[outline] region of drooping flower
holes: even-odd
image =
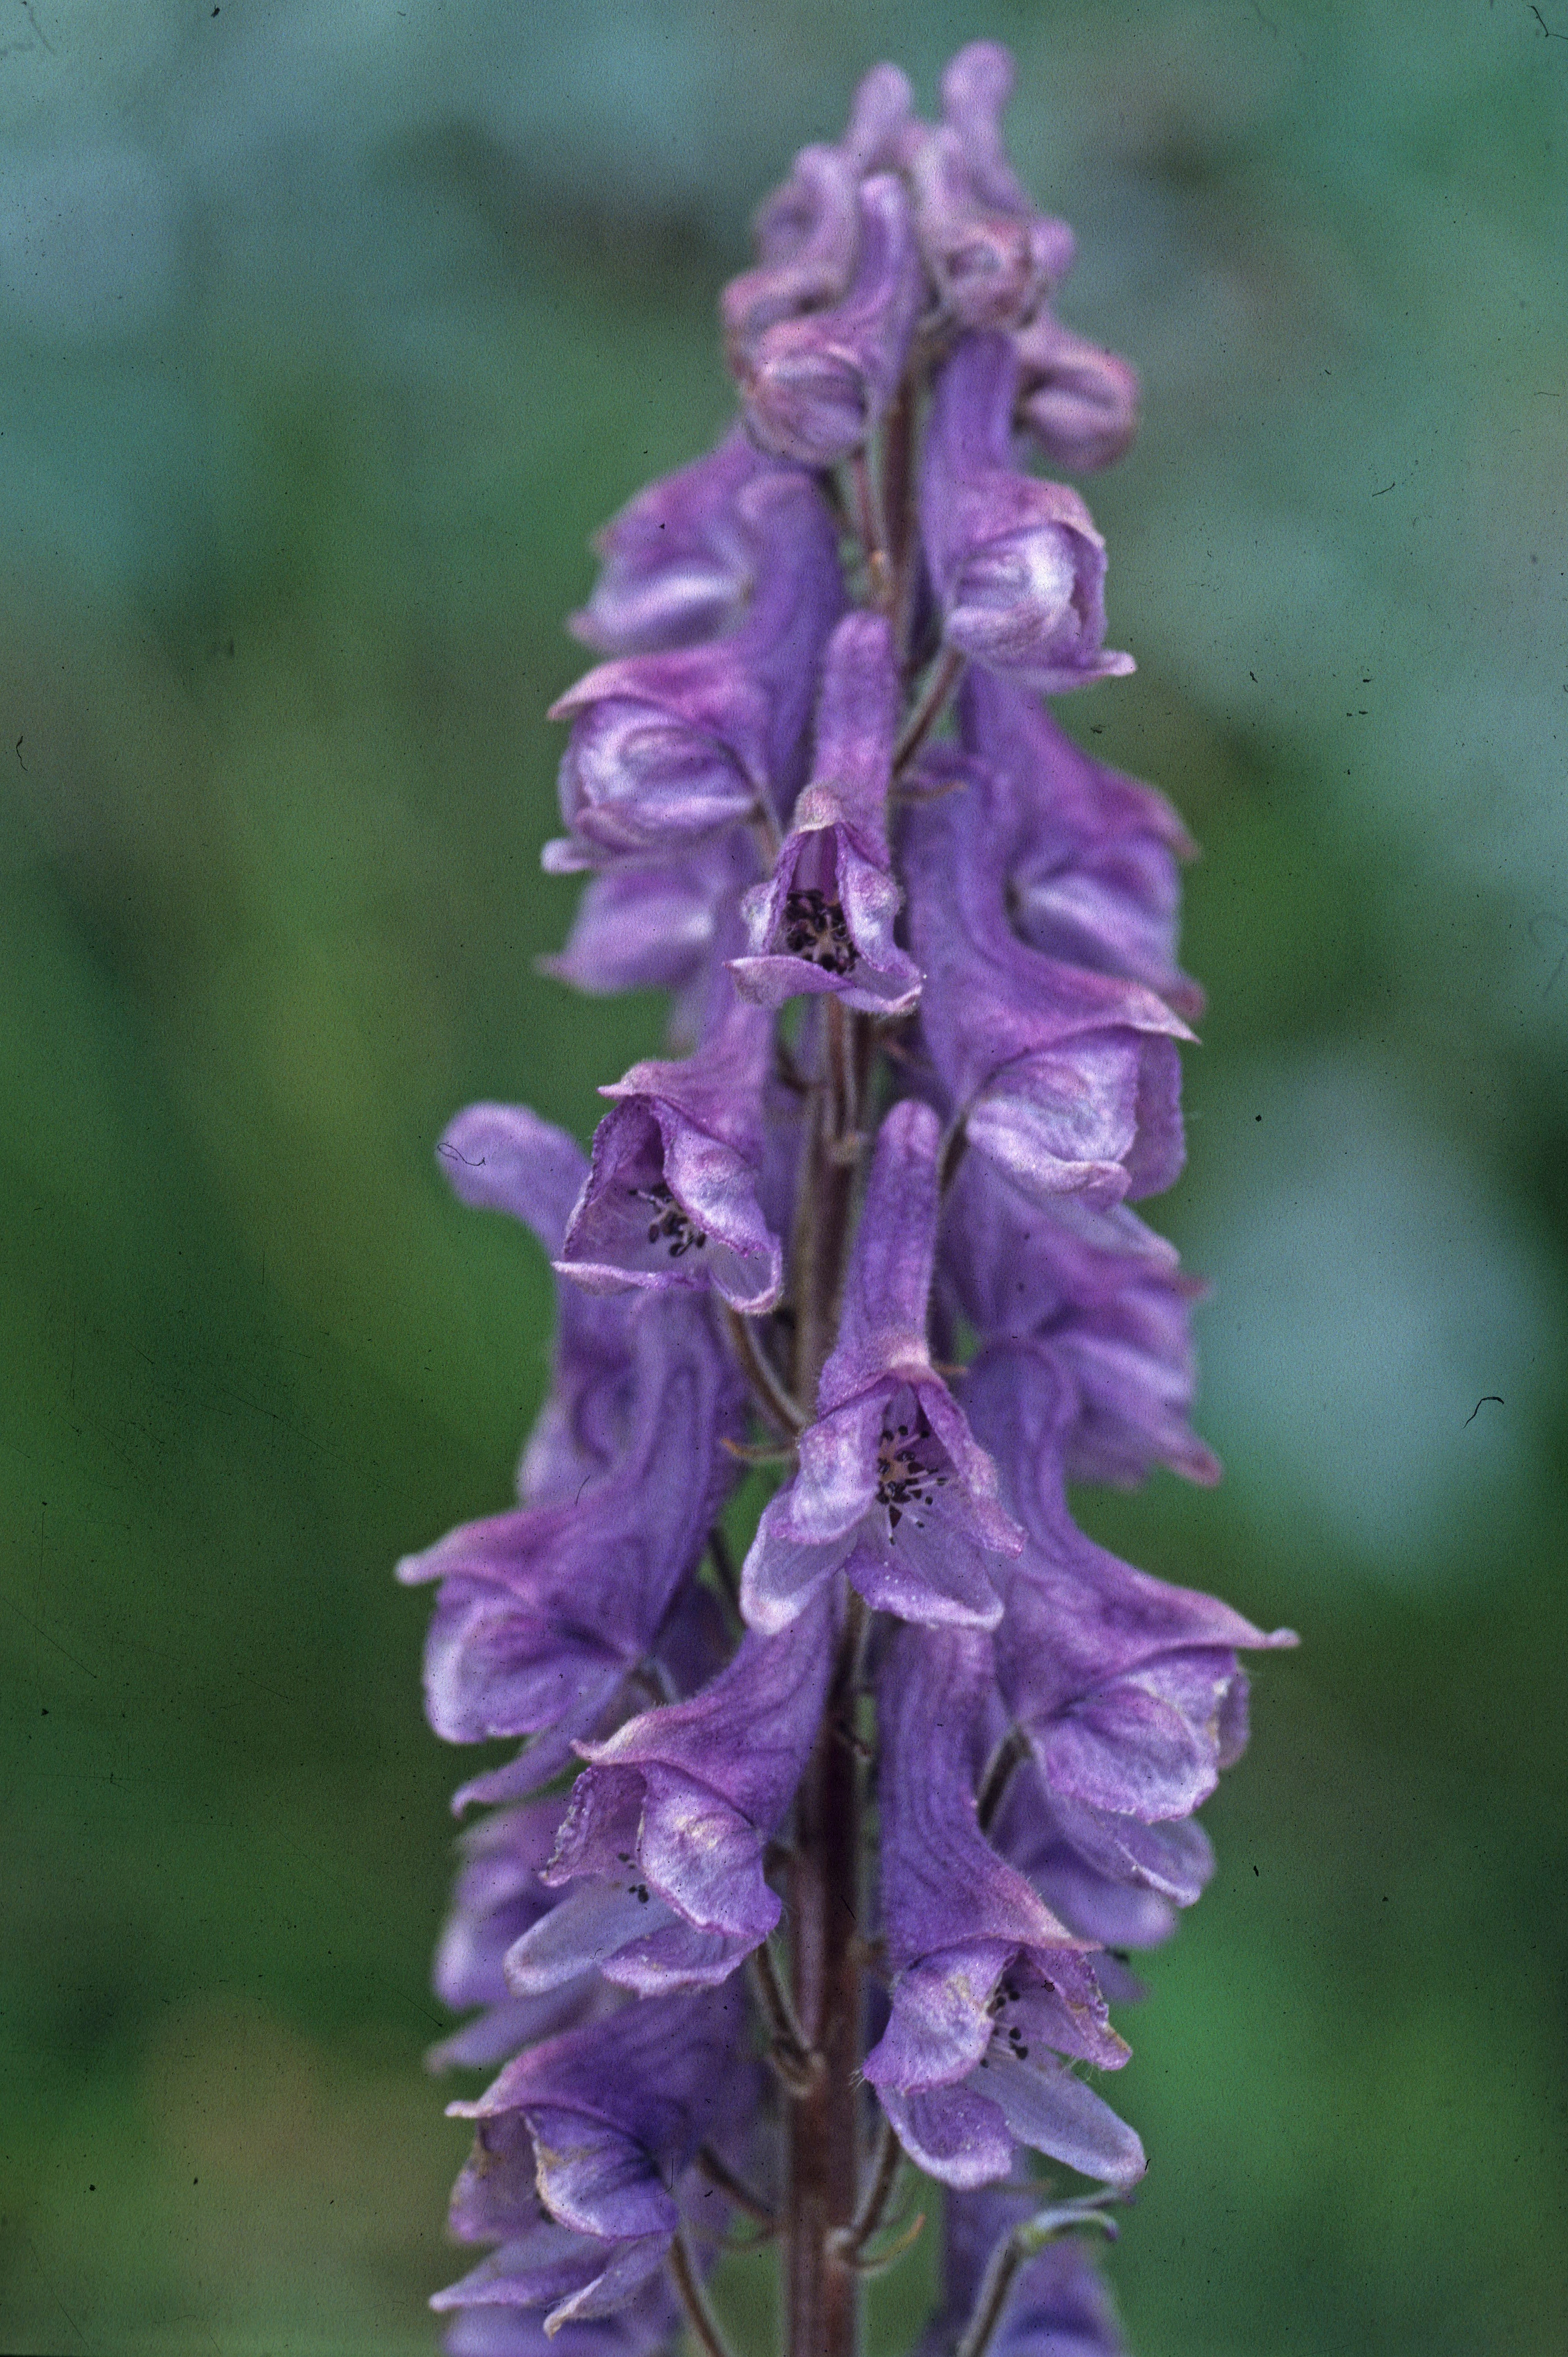
[[[897,176],[880,172],[855,186],[832,151],[818,151],[817,177],[824,199],[811,235],[788,262],[751,273],[727,288],[724,304],[728,362],[741,393],[748,430],[762,448],[807,467],[827,468],[860,447],[890,402],[903,371],[923,291],[907,192]]]
[[[901,894],[891,872],[885,813],[898,710],[897,667],[891,626],[884,616],[857,611],[840,622],[825,655],[818,713],[812,780],[802,793],[770,879],[751,888],[741,903],[749,935],[749,952],[730,962],[741,996],[771,1008],[801,993],[832,994],[851,1007],[885,1017],[907,1012],[919,996],[919,969],[893,936]]]
[[[1009,328],[1023,319],[1070,267],[1074,242],[1066,224],[1039,214],[1011,168],[1001,136],[1000,119],[1014,83],[1013,61],[1007,52],[995,43],[977,41],[957,54],[943,72],[941,86],[944,122],[935,128],[921,126],[906,136],[905,147],[921,253],[943,314],[961,329]]]
[[[920,480],[920,522],[926,554],[941,609],[943,637],[949,646],[1023,685],[1051,694],[1132,671],[1132,657],[1104,649],[1104,544],[1078,492],[1019,472],[1011,462],[1011,434],[1018,371],[1017,356],[1010,339],[993,331],[961,337],[937,380]]]
[[[656,652],[714,640],[743,619],[754,587],[760,549],[754,514],[742,506],[739,497],[771,464],[737,425],[707,455],[650,485],[636,495],[596,538],[602,568],[588,604],[569,620],[576,638],[613,657]]]
[[[540,1878],[555,1845],[560,1802],[547,1799],[497,1812],[468,1829],[463,1836],[463,1864],[435,1957],[433,1984],[443,2003],[456,2012],[484,2009],[437,2046],[427,2059],[432,2068],[495,2065],[533,2040],[550,2036],[602,2003],[602,1988],[590,1971],[562,1978],[544,1992],[522,1996],[509,1988],[502,1965],[507,1952],[530,1928],[555,1910],[558,1895]]]
[[[1186,1018],[1202,1012],[1202,994],[1176,962],[1180,895],[1179,863],[1194,846],[1174,809],[1154,791],[1093,760],[1070,739],[1036,700],[977,665],[965,674],[958,701],[961,773],[974,777],[985,806],[982,830],[988,857],[1003,876],[1008,912],[1020,939],[1049,957],[1147,985]]]
[[[972,1419],[997,1456],[1006,1495],[1028,1534],[1028,1543],[1006,1573],[1006,1612],[995,1641],[998,1688],[1039,1763],[1053,1801],[1153,1824],[1191,1816],[1245,1744],[1247,1684],[1237,1660],[1238,1650],[1293,1644],[1289,1630],[1266,1635],[1216,1598],[1165,1583],[1122,1562],[1085,1536],[1067,1512],[1058,1436],[1061,1388],[1041,1369],[1023,1375],[1019,1362],[1038,1354],[1039,1345],[1014,1342],[985,1349],[965,1379],[964,1398]]]
[[[1029,1339],[1042,1347],[1012,1362],[1017,1381],[1046,1383],[1069,1478],[1134,1487],[1158,1464],[1205,1485],[1219,1480],[1219,1464],[1190,1424],[1197,1377],[1189,1314],[1201,1288],[1180,1271],[1176,1254],[1122,1205],[1109,1213],[1088,1211],[1069,1196],[1047,1209],[1020,1194],[988,1158],[966,1156],[944,1203],[940,1274],[962,1316],[986,1339]]]
[[[771,1059],[771,1026],[766,1011],[736,1003],[709,1039],[688,1060],[642,1062],[601,1092],[617,1102],[596,1133],[588,1178],[569,1222],[558,1267],[588,1289],[714,1290],[737,1309],[757,1315],[777,1302],[782,1282],[782,1244],[767,1220],[760,1194],[765,1145],[762,1096]]]
[[[983,802],[973,787],[947,794],[914,813],[906,845],[911,946],[927,976],[920,1024],[934,1068],[972,1146],[989,1157],[1021,1192],[1044,1204],[1071,1194],[1098,1209],[1162,1189],[1179,1174],[1183,1155],[1176,1042],[1192,1035],[1167,1006],[1146,987],[1042,954],[1019,941],[1007,921],[1004,870],[983,830]]]
[[[629,1325],[635,1385],[628,1439],[613,1465],[583,1481],[577,1495],[510,1511],[462,1527],[398,1566],[403,1583],[440,1582],[426,1649],[425,1690],[430,1724],[446,1740],[463,1742],[515,1735],[534,1738],[514,1769],[494,1772],[467,1791],[481,1798],[518,1797],[537,1787],[569,1758],[574,1738],[590,1734],[653,1645],[683,1577],[695,1566],[736,1469],[718,1443],[736,1423],[734,1375],[699,1311],[691,1304],[652,1304]]]
[[[759,862],[751,834],[738,829],[677,859],[611,868],[586,882],[564,950],[535,961],[539,970],[596,997],[632,989],[660,989],[671,993],[671,1037],[677,1045],[694,1046],[714,992],[715,967],[736,947],[737,896],[757,877]]]
[[[1105,2005],[1082,1946],[979,1832],[975,1802],[992,1684],[989,1638],[970,1630],[903,1630],[889,1647],[879,1687],[883,1932],[893,1988],[889,2026],[864,2065],[905,2148],[929,2172],[959,2188],[1003,2179],[1012,2171],[1015,2139],[1100,2179],[1127,2185],[1144,2173],[1140,2141],[1067,2066],[1064,2058],[1116,2069],[1129,2050],[1110,2028]]]
[[[755,587],[746,619],[726,637],[708,643],[613,660],[591,672],[551,708],[551,716],[575,722],[560,775],[560,802],[570,834],[545,846],[544,866],[553,874],[678,856],[760,814],[776,822],[787,814],[798,787],[820,651],[843,605],[832,523],[815,483],[804,473],[780,468],[761,475],[736,496],[737,511],[757,542]]]
[[[682,2220],[677,2188],[704,2138],[747,2108],[751,2071],[743,2058],[744,2009],[733,1991],[714,1990],[693,1996],[649,1999],[533,2046],[510,2063],[479,2099],[449,2104],[449,2114],[479,2123],[475,2153],[454,2191],[451,2223],[459,2238],[480,2241],[507,2238],[510,2300],[520,2306],[551,2301],[545,2330],[619,2307],[660,2267]],[[540,2209],[573,2239],[540,2232]],[[440,2297],[443,2305],[456,2305],[470,2280]],[[499,2269],[493,2260],[480,2278],[493,2285]]]
[[[571,1892],[523,1933],[505,1959],[505,1980],[514,1991],[542,1994],[594,1965],[612,1983],[645,1994],[721,1982],[778,1925],[781,1904],[764,1875],[764,1848],[788,1810],[817,1736],[839,1620],[831,1591],[824,1591],[778,1637],[747,1634],[726,1668],[693,1697],[643,1713],[601,1742],[578,1746],[590,1763],[578,1777],[544,1879]]]
[[[1018,371],[1015,400],[1015,422],[1032,436],[1047,460],[1072,472],[1096,471],[1121,457],[1130,447],[1137,429],[1139,389],[1136,374],[1124,360],[1072,332],[1043,305],[1033,318],[1013,335]]]
[[[769,1632],[784,1627],[841,1564],[867,1603],[904,1619],[993,1626],[1001,1613],[992,1576],[996,1560],[1018,1548],[1021,1536],[996,1501],[994,1471],[931,1362],[926,1331],[938,1211],[939,1124],[929,1106],[910,1098],[895,1106],[882,1124],[846,1281],[837,1345],[822,1371],[815,1421],[800,1437],[798,1472],[768,1502],[742,1571],[742,1610],[751,1626]]]

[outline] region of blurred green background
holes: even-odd
[[[423,2298],[455,2271],[443,2209],[466,2139],[420,2062],[444,2021],[425,1981],[449,1874],[451,1756],[423,1727],[418,1659],[429,1598],[393,1587],[396,1555],[502,1502],[543,1374],[550,1290],[530,1240],[451,1203],[430,1151],[449,1112],[479,1093],[522,1098],[586,1136],[596,1085],[658,1040],[658,1006],[580,1004],[532,970],[567,924],[573,891],[539,877],[560,736],[541,716],[582,663],[560,625],[592,577],[586,534],[645,478],[702,449],[725,414],[713,302],[795,145],[835,132],[859,71],[895,54],[930,98],[940,59],[980,32],[1017,49],[1013,152],[1036,194],[1080,231],[1064,315],[1140,365],[1147,424],[1131,460],[1089,490],[1112,550],[1112,636],[1141,670],[1061,707],[1086,743],[1173,793],[1201,840],[1186,943],[1213,1006],[1188,1071],[1191,1168],[1156,1216],[1208,1276],[1204,1429],[1230,1463],[1222,1490],[1082,1501],[1086,1521],[1139,1561],[1304,1632],[1262,1672],[1252,1751],[1208,1813],[1222,1861],[1214,1889],[1152,1966],[1120,2095],[1154,2159],[1113,2269],[1140,2356],[1547,2357],[1565,2345],[1563,1727],[1568,1047],[1568,308],[1563,285],[1568,0],[875,5],[872,0],[0,0],[0,1146],[4,1160],[0,1567],[0,2345],[17,2352],[413,2352],[435,2346]]]

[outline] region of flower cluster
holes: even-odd
[[[508,1511],[458,1529],[400,1569],[438,1586],[424,1667],[430,1723],[449,1741],[521,1740],[457,1796],[493,1809],[470,1833],[435,1985],[466,2019],[435,2060],[491,2069],[451,2225],[492,2253],[440,2298],[454,2352],[652,2352],[689,2320],[708,2350],[723,2347],[703,2277],[726,2236],[782,2243],[793,2357],[848,2357],[863,2268],[886,2258],[904,2159],[948,2187],[945,2299],[923,2351],[1114,2352],[1115,2322],[1082,2246],[1040,2228],[1027,2152],[1120,2192],[1144,2173],[1144,2148],[1096,2083],[1128,2058],[1108,2005],[1133,1993],[1123,1953],[1162,1940],[1212,1867],[1195,1813],[1246,1738],[1241,1650],[1289,1640],[1118,1561],[1074,1525],[1066,1483],[1219,1472],[1191,1426],[1190,1282],[1130,1205],[1171,1185],[1183,1161],[1177,1055],[1201,996],[1175,962],[1181,824],[1160,797],[1080,752],[1040,699],[1132,667],[1104,646],[1105,548],[1079,493],[1026,470],[1026,449],[1078,471],[1119,456],[1133,428],[1134,379],[1054,317],[1071,233],[1031,206],[1002,149],[1006,53],[977,43],[947,68],[934,126],[890,66],[864,81],[841,143],[808,148],[757,220],[757,258],[721,306],[741,418],[713,452],[639,494],[603,533],[599,583],[573,626],[605,659],[563,698],[562,834],[544,864],[589,878],[556,974],[595,993],[655,985],[671,994],[671,1051],[616,1081],[589,1154],[527,1110],[483,1103],[458,1115],[440,1148],[458,1196],[532,1226],[560,1279],[553,1380]],[[737,1569],[724,1519],[746,1465],[781,1472]]]

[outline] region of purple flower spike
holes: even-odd
[[[908,1099],[892,1108],[879,1135],[846,1282],[837,1344],[822,1372],[816,1421],[800,1437],[800,1471],[767,1505],[742,1572],[742,1611],[752,1627],[769,1632],[784,1628],[841,1563],[867,1602],[908,1620],[993,1626],[1001,1612],[992,1577],[997,1557],[1017,1553],[1022,1534],[997,1504],[994,1469],[931,1363],[925,1332],[938,1211],[939,1124],[929,1106]]]
[[[588,605],[570,618],[569,628],[581,641],[616,657],[690,646],[719,636],[743,619],[752,588],[757,555],[754,537],[737,503],[739,494],[770,465],[738,425],[708,455],[643,489],[596,536],[595,545],[601,558],[600,575]]]
[[[777,1303],[781,1287],[782,1247],[765,1218],[757,1195],[763,1151],[762,1092],[771,1053],[771,1026],[766,1011],[736,1004],[718,1030],[689,1060],[639,1063],[601,1093],[618,1101],[595,1135],[589,1178],[569,1223],[558,1268],[579,1284],[598,1292],[620,1288],[693,1289],[712,1286],[736,1309],[758,1315]]]
[[[1033,436],[1047,459],[1073,472],[1096,471],[1116,461],[1129,448],[1137,430],[1139,393],[1138,376],[1126,361],[1072,332],[1044,307],[1013,339],[1019,369],[1015,398],[1016,421]]]
[[[467,1840],[435,1986],[467,2018],[432,2060],[499,2064],[451,2212],[459,2239],[500,2246],[437,2299],[456,2357],[635,2357],[724,2341],[702,2283],[737,2215],[779,2259],[783,2345],[813,2357],[857,2357],[855,2273],[892,2242],[902,2154],[946,2186],[947,2286],[916,2357],[1123,2357],[1107,2298],[1068,2230],[1142,2176],[1143,2147],[1101,2099],[1099,2074],[1127,2059],[1108,2009],[1143,1995],[1128,1956],[1165,1938],[1215,1866],[1196,1813],[1247,1738],[1243,1649],[1294,1641],[1118,1561],[1073,1525],[1066,1482],[1219,1474],[1193,1426],[1192,1281],[1129,1206],[1171,1184],[1183,1165],[1178,1049],[1203,1001],[1176,959],[1180,862],[1192,849],[1171,806],[1066,737],[1041,699],[1133,667],[1105,647],[1105,547],[1079,493],[1026,470],[1030,438],[1065,468],[1106,464],[1132,436],[1136,379],[1053,315],[1072,233],[1034,206],[1004,152],[1012,59],[983,40],[950,59],[932,125],[895,66],[865,77],[840,141],[808,147],[757,219],[757,259],[721,303],[740,415],[716,447],[632,499],[599,536],[599,578],[572,627],[607,657],[561,701],[563,834],[543,865],[588,877],[566,947],[542,968],[584,990],[671,993],[668,1045],[610,1087],[589,1155],[526,1111],[471,1105],[441,1143],[458,1196],[530,1224],[562,1281],[552,1389],[519,1469],[520,1509],[459,1529],[400,1570],[438,1585],[426,1655],[427,1713],[446,1738],[522,1738],[456,1798],[501,1804]],[[1036,2213],[1031,2151],[1102,2181],[1100,2194]]]
[[[1103,649],[1105,546],[1081,499],[1072,490],[1020,473],[1011,464],[1011,425],[1017,373],[1016,353],[1004,335],[975,334],[961,338],[938,380],[921,473],[920,523],[949,646],[1035,690],[1053,694],[1134,669],[1131,656]]]
[[[822,495],[809,477],[789,469],[769,469],[737,495],[736,512],[758,544],[755,594],[742,626],[718,642],[623,658],[599,665],[551,708],[551,717],[575,721],[560,775],[560,808],[572,834],[546,845],[542,864],[553,874],[680,855],[763,811],[785,813],[797,790],[819,653],[843,605],[834,530]]]
[[[1180,895],[1179,861],[1193,855],[1194,845],[1171,806],[1151,789],[1091,759],[1059,727],[1037,701],[982,669],[967,673],[960,694],[960,743],[981,776],[987,804],[984,830],[988,853],[1005,871],[1006,895],[1015,930],[1031,946],[1052,957],[1147,984],[1188,1020],[1202,1014],[1203,993],[1178,967],[1176,955]]]
[[[534,1788],[568,1760],[573,1738],[592,1733],[625,1678],[649,1651],[683,1574],[695,1563],[735,1471],[718,1439],[737,1425],[733,1376],[699,1312],[680,1304],[660,1305],[630,1321],[635,1409],[628,1442],[612,1469],[580,1484],[578,1494],[467,1524],[397,1568],[403,1583],[442,1582],[426,1647],[426,1702],[431,1725],[445,1740],[465,1742],[513,1735],[537,1738],[518,1767],[482,1780],[458,1797],[515,1798]]]
[[[997,1684],[1040,1764],[1053,1799],[1153,1824],[1187,1817],[1206,1799],[1244,1745],[1246,1684],[1236,1660],[1237,1650],[1294,1644],[1289,1630],[1266,1635],[1217,1598],[1168,1585],[1122,1562],[1082,1534],[1067,1512],[1049,1369],[1037,1345],[1015,1343],[985,1350],[965,1382],[965,1400],[974,1422],[996,1452],[1006,1489],[1030,1540],[1007,1577],[1006,1616],[996,1642]]]
[[[540,1995],[594,1964],[613,1983],[644,1995],[722,1982],[778,1923],[781,1906],[763,1874],[763,1848],[784,1817],[814,1743],[832,1660],[838,1615],[826,1587],[779,1637],[747,1634],[728,1667],[693,1699],[643,1713],[602,1743],[580,1746],[590,1764],[578,1777],[545,1879],[578,1887],[521,1938],[506,1958],[506,1982],[517,1992]]]
[[[730,961],[738,989],[746,999],[772,1007],[800,993],[832,993],[850,1006],[883,1016],[907,1012],[919,996],[920,972],[892,935],[901,895],[890,871],[885,813],[898,705],[898,678],[891,627],[883,616],[860,611],[844,618],[829,643],[818,710],[813,778],[796,805],[793,823],[770,879],[748,891],[743,903],[751,954]]]
[[[862,183],[857,192],[858,247],[854,276],[841,298],[811,307],[792,303],[789,316],[776,315],[740,280],[746,299],[737,302],[734,286],[725,301],[728,362],[742,393],[748,429],[760,447],[815,469],[831,466],[860,447],[893,396],[904,367],[924,290],[908,199],[900,179],[882,172]]]
[[[972,2186],[1008,2174],[1015,2137],[1089,2174],[1128,2184],[1144,2172],[1139,2141],[1056,2057],[1116,2068],[1129,2050],[1110,2029],[1103,1999],[1079,1943],[979,1832],[973,1796],[992,1685],[989,1640],[970,1631],[902,1631],[889,1649],[880,1685],[883,1931],[893,1983],[889,2027],[864,2067],[912,2158],[950,2184]]]
[[[911,941],[927,976],[920,1019],[935,1069],[961,1114],[969,1143],[991,1158],[1019,1190],[1038,1203],[1075,1194],[1098,1210],[1169,1187],[1183,1164],[1176,1041],[1193,1036],[1166,1005],[1147,989],[1042,955],[1019,942],[1008,925],[1003,878],[973,795],[951,793],[916,813],[907,844]]]

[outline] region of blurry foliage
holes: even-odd
[[[38,3],[0,22],[0,987],[5,1380],[0,1389],[0,1653],[7,1867],[0,1881],[0,2339],[16,2350],[429,2350],[423,2296],[456,2268],[440,2222],[464,2139],[418,2062],[442,2020],[425,1980],[449,1871],[445,1800],[459,1769],[422,1727],[416,1671],[427,1599],[392,1586],[395,1555],[502,1501],[543,1377],[551,1291],[530,1241],[447,1200],[430,1148],[450,1110],[477,1094],[521,1096],[586,1135],[596,1086],[659,1039],[659,1006],[582,1003],[532,974],[573,899],[537,873],[559,738],[542,713],[580,662],[560,625],[592,577],[586,535],[641,480],[698,450],[725,414],[712,308],[755,201],[803,138],[832,135],[856,72],[891,52],[921,75],[975,32],[1015,43],[1019,167],[1083,240],[1066,312],[1144,371],[1144,442],[1091,496],[1112,547],[1113,632],[1143,669],[1065,709],[1091,748],[1165,787],[1206,845],[1191,877],[1188,962],[1212,992],[1205,1048],[1190,1059],[1191,1172],[1160,1219],[1216,1283],[1207,1327],[1225,1490],[1080,1500],[1086,1520],[1135,1559],[1304,1630],[1304,1652],[1264,1671],[1252,1753],[1209,1810],[1221,1875],[1149,1979],[1122,2094],[1155,2164],[1114,2267],[1142,2357],[1270,2352],[1540,2357],[1560,2346],[1564,2302],[1563,1721],[1568,924],[1563,795],[1568,327],[1559,262],[1568,41],[1518,5],[239,5]],[[878,2295],[891,2325],[916,2302],[924,2256]],[[1335,1425],[1363,1441],[1351,1500]]]

